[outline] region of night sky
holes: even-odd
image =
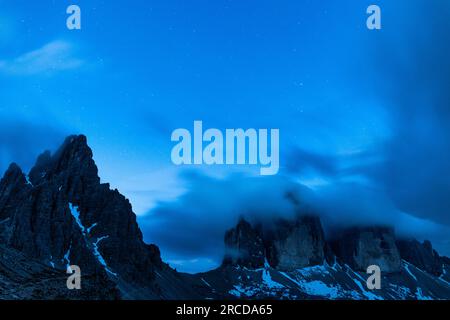
[[[223,252],[223,233],[243,215],[253,219],[274,215],[291,216],[293,205],[284,197],[287,191],[295,192],[301,201],[320,213],[328,235],[336,228],[368,224],[392,224],[399,235],[431,240],[440,253],[450,255],[450,2],[445,0],[424,1],[307,0],[273,1],[262,0],[122,1],[77,0],[0,1],[0,172],[4,171],[10,162],[15,161],[26,171],[30,169],[37,155],[46,149],[55,150],[66,135],[83,133],[87,136],[103,182],[109,182],[130,199],[146,240],[160,245],[163,258],[179,270],[190,272],[207,270],[219,265]],[[171,132],[177,128],[192,129],[194,120],[202,120],[205,128],[280,128],[280,172],[275,176],[259,177],[259,166],[212,166],[178,167],[171,163]],[[382,9],[382,30],[369,31],[366,27],[366,8],[375,2]],[[82,30],[66,29],[66,8],[71,4],[80,5],[82,15]]]

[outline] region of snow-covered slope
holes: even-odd
[[[403,260],[401,272],[391,274],[382,274],[381,289],[369,290],[366,283],[369,275],[361,272],[354,271],[347,265],[341,265],[337,263],[331,266],[326,263],[320,265],[303,268],[288,272],[279,271],[272,268],[267,264],[262,268],[251,269],[238,266],[226,266],[197,276],[211,287],[210,298],[244,299],[335,299],[368,300],[415,300],[450,299],[450,283],[443,279],[429,274]]]

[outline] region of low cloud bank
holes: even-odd
[[[239,218],[243,216],[250,220],[270,224],[271,219],[280,217],[290,219],[297,213],[315,214],[320,216],[327,236],[332,237],[335,232],[344,228],[369,225],[386,225],[393,226],[400,237],[414,237],[420,239],[431,239],[442,253],[449,253],[447,241],[450,227],[411,215],[398,209],[385,193],[374,184],[362,181],[348,180],[344,174],[336,178],[327,178],[328,183],[313,189],[301,184],[294,178],[283,175],[272,177],[253,177],[242,175],[234,175],[224,179],[213,178],[194,172],[182,175],[188,191],[175,201],[161,203],[147,215],[140,217],[139,223],[144,232],[145,240],[160,245],[164,259],[175,261],[180,270],[189,270],[192,261],[209,260],[203,267],[199,265],[197,270],[207,270],[220,264],[224,251],[223,239],[225,231],[235,225]],[[184,269],[183,263],[189,269]]]

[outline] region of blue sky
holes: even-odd
[[[15,161],[28,171],[38,153],[45,149],[55,149],[66,134],[81,133],[87,135],[103,181],[108,181],[130,199],[137,214],[146,239],[159,245],[164,258],[181,270],[194,271],[207,269],[220,263],[222,234],[246,210],[262,212],[267,205],[247,208],[239,195],[245,194],[257,204],[261,194],[266,194],[281,211],[290,211],[281,202],[280,191],[301,183],[314,190],[321,201],[317,205],[329,221],[344,225],[359,219],[370,221],[376,215],[407,233],[417,233],[419,237],[433,237],[440,251],[450,253],[449,238],[444,236],[450,223],[450,187],[442,176],[450,172],[446,150],[450,143],[448,120],[449,97],[443,93],[448,82],[448,30],[449,5],[444,1],[344,1],[239,1],[235,0],[169,1],[0,1],[0,170],[4,170],[9,162]],[[178,127],[192,128],[193,120],[202,120],[205,127],[226,128],[280,128],[280,176],[267,178],[256,177],[259,167],[197,167],[193,171],[174,166],[170,159],[170,133]],[[366,7],[374,2],[381,6],[383,30],[370,32],[366,27]],[[82,29],[73,31],[66,29],[66,8],[71,4],[79,4],[82,14]],[[336,204],[340,209],[331,214]]]

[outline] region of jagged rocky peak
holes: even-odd
[[[33,181],[36,185],[39,180],[45,176],[51,165],[52,161],[52,159],[51,152],[47,150],[48,151],[46,151],[39,155],[34,166],[30,171],[28,176],[29,176],[30,181]]]
[[[225,233],[225,242],[226,252],[223,264],[226,265],[231,265],[252,268],[258,268],[264,266],[265,260],[265,252],[264,243],[261,232],[259,228],[255,228],[243,218],[241,218],[236,226]]]
[[[46,151],[39,156],[34,167],[31,170],[29,176],[32,183],[36,185],[46,180],[53,178],[53,176],[63,173],[70,175],[76,174],[82,177],[87,182],[95,184],[99,183],[98,170],[93,159],[93,153],[87,143],[87,138],[83,135],[74,135],[67,137],[61,147],[53,155],[48,151]]]
[[[414,239],[407,240],[398,240],[397,243],[400,252],[401,258],[409,262],[419,268],[430,273],[438,276],[443,273],[443,267],[444,261],[439,255],[433,248],[431,242],[426,240],[422,243]]]
[[[20,167],[15,163],[12,163],[8,168],[4,174],[3,178],[0,181],[0,194],[3,195],[6,191],[7,188],[12,188],[13,186],[15,187],[26,184],[26,178]]]
[[[97,175],[97,168],[93,160],[93,153],[91,149],[87,143],[87,138],[83,135],[79,135],[77,136],[69,136],[65,141],[58,151],[56,152],[54,157],[57,162],[57,169],[62,170],[72,169],[73,170],[77,170],[81,173],[84,173],[85,170],[90,170],[91,175]]]
[[[13,188],[20,188],[27,184],[27,178],[20,167],[15,163],[11,163],[10,165],[4,174],[3,178],[0,181],[0,196],[1,196],[8,192],[8,191],[11,192]]]
[[[24,175],[21,169],[18,164],[14,163],[11,163],[4,175],[3,179],[6,179],[7,182],[16,182],[18,178],[19,179],[24,176]]]
[[[110,190],[108,184],[100,184],[97,167],[93,159],[93,154],[84,135],[68,137],[60,148],[52,155],[48,151],[40,155],[29,176],[31,181],[27,183],[26,178],[17,166],[11,166],[0,185],[0,215],[10,218],[0,229],[0,235],[8,246],[58,269],[64,269],[69,264],[75,264],[80,266],[84,274],[115,277],[129,284],[136,284],[141,287],[151,287],[151,282],[155,276],[155,269],[167,268],[161,261],[159,250],[156,246],[145,244],[130,203],[127,199],[116,190]],[[21,192],[6,192],[19,183]]]
[[[381,227],[356,227],[344,231],[338,239],[332,242],[333,249],[339,259],[350,266],[355,270],[361,271],[365,272],[370,265],[375,265],[379,266],[382,272],[389,273],[399,272],[401,269],[401,258],[395,242],[395,236],[393,228],[379,226]]]
[[[323,263],[325,258],[325,253],[324,249],[326,245],[324,234],[319,217],[307,215],[309,216],[299,216],[292,220],[280,219],[275,221],[273,228],[266,236],[266,242],[268,261],[271,266],[279,270],[286,271],[290,271],[308,266],[318,265]]]
[[[15,163],[12,163],[9,167],[0,181],[0,220],[3,220],[9,218],[9,208],[13,207],[20,200],[23,193],[26,188],[27,190],[27,182],[26,177],[19,166]]]

